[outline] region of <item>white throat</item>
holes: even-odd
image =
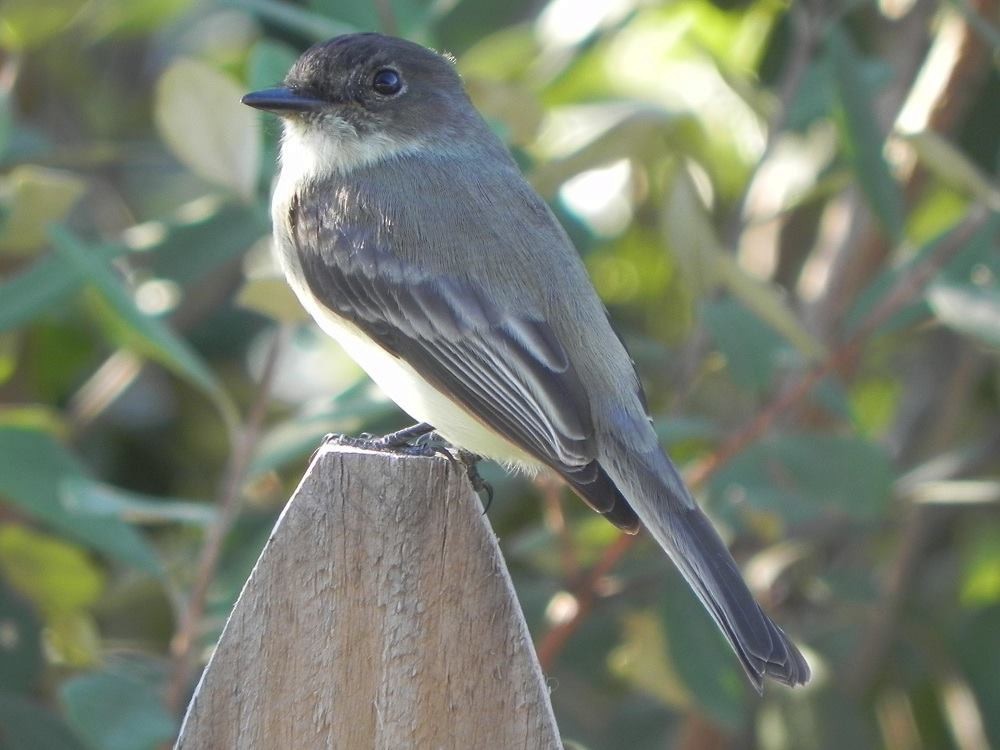
[[[290,186],[301,186],[308,182],[320,180],[338,173],[346,174],[358,168],[422,148],[419,142],[401,144],[383,134],[359,135],[354,128],[335,116],[329,116],[324,122],[307,124],[290,119],[284,121],[284,128],[280,151],[280,182]]]

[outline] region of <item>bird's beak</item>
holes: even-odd
[[[242,97],[241,102],[251,107],[277,114],[315,112],[321,109],[325,103],[321,100],[313,98],[286,87],[276,87],[248,93]]]

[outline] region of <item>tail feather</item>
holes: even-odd
[[[641,454],[633,450],[610,450],[601,462],[611,480],[620,490],[645,527],[665,550],[727,639],[756,690],[761,693],[765,675],[790,686],[806,683],[810,677],[810,669],[805,659],[789,638],[763,611],[753,597],[726,546],[707,517],[695,503],[669,459],[659,450]]]

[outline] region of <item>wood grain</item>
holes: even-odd
[[[496,540],[465,477],[443,459],[403,457],[332,446],[321,450],[283,513],[242,592],[189,707],[176,747],[183,749],[442,748],[561,748],[544,679]]]

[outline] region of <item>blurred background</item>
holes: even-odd
[[[1000,13],[997,0],[854,0],[792,3],[775,0],[380,0],[44,0],[3,0],[0,23],[0,748],[141,750],[170,743],[200,669],[271,527],[324,432],[387,432],[408,422],[303,315],[270,262],[268,205],[279,125],[238,103],[241,93],[276,83],[308,44],[351,30],[381,30],[451,52],[475,102],[569,230],[638,365],[663,440],[729,541],[759,599],[804,649],[815,671],[812,685],[792,692],[770,684],[762,700],[751,693],[735,658],[658,548],[646,538],[627,539],[551,480],[527,481],[484,467],[497,495],[490,511],[549,680],[562,735],[577,748],[983,748],[1000,746],[1000,193]]]

